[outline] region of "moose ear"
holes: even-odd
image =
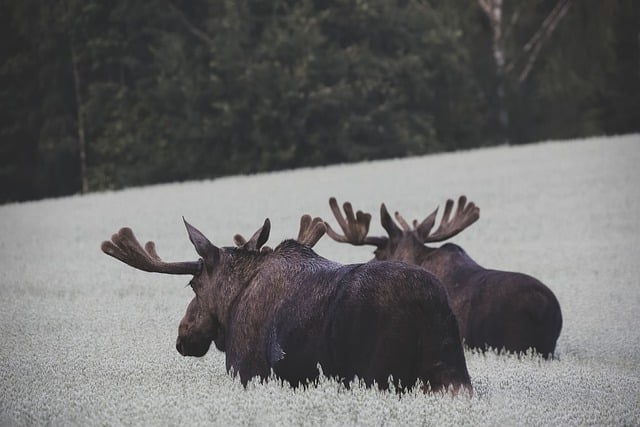
[[[184,222],[190,239],[195,248],[197,253],[203,258],[207,266],[213,266],[219,258],[219,248],[214,245],[198,230],[187,222],[183,217]]]
[[[388,211],[384,203],[382,203],[380,211],[381,219],[381,223],[383,227],[387,232],[390,239],[399,238],[402,234],[402,230],[395,224]]]
[[[256,244],[256,248],[260,248],[265,244],[269,237],[271,224],[270,226],[270,219],[266,218],[263,225],[257,233],[259,232],[259,236],[257,238]]]

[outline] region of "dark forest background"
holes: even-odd
[[[145,184],[412,155],[490,145],[640,131],[640,0],[193,0],[0,0],[0,202],[31,199]]]

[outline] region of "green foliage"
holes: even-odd
[[[410,0],[263,1],[149,0],[143,2],[58,0],[53,2],[0,1],[2,43],[0,70],[0,201],[17,200],[73,193],[81,190],[79,134],[85,134],[88,188],[94,190],[335,163],[404,156],[487,145],[500,141],[495,92],[496,72],[491,53],[491,30],[480,8],[461,0],[445,2]],[[510,140],[517,142],[608,133],[637,131],[640,113],[640,53],[637,47],[637,1],[600,2],[592,0],[576,3],[543,50],[528,79],[521,85],[508,79],[506,103],[511,117]],[[518,23],[511,28],[506,51],[514,59],[554,5],[553,1],[505,1],[505,15],[520,10]]]
[[[611,97],[605,94],[613,84],[609,79],[618,72],[618,60],[612,47],[616,36],[612,23],[618,7],[615,2],[582,1],[575,4],[545,49],[546,56],[520,90],[512,95],[515,140],[524,142],[540,140],[551,137],[562,138],[571,138],[602,133],[604,125],[601,119],[604,106],[600,99]],[[633,84],[634,79],[630,79],[628,84]]]

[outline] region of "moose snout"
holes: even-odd
[[[184,348],[183,344],[179,336],[176,341],[176,349],[181,355],[185,356],[187,355]]]
[[[178,336],[176,343],[176,350],[183,356],[201,357],[205,355],[208,351],[210,347],[211,341],[210,339],[202,339],[199,337],[194,337],[190,336],[184,337]]]

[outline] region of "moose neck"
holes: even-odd
[[[434,249],[426,246],[421,242],[411,233],[405,233],[398,238],[390,240],[386,246],[375,251],[376,257],[379,260],[395,260],[416,265],[422,265],[426,259],[428,259]]]
[[[269,301],[279,301],[286,293],[285,284],[292,281],[282,281],[281,278],[309,274],[318,266],[332,266],[336,264],[317,255],[312,249],[293,240],[285,240],[271,252],[262,252],[233,248],[223,253],[224,260],[221,264],[221,270],[216,274],[227,279],[219,282],[219,291],[212,301],[216,313],[223,328],[227,327],[228,320],[243,302],[246,296],[262,296],[257,300],[262,302],[261,310],[272,310]]]
[[[221,252],[221,258],[220,267],[213,273],[218,277],[223,279],[218,282],[217,291],[209,300],[218,321],[223,329],[227,327],[229,314],[237,303],[248,286],[255,281],[255,277],[261,269],[261,265],[270,254],[263,254],[256,251],[251,251],[233,248],[226,249]]]
[[[420,265],[431,272],[445,284],[456,281],[455,276],[462,274],[467,274],[482,268],[459,246],[452,243],[447,243],[437,248],[431,248],[427,255],[421,260]]]

